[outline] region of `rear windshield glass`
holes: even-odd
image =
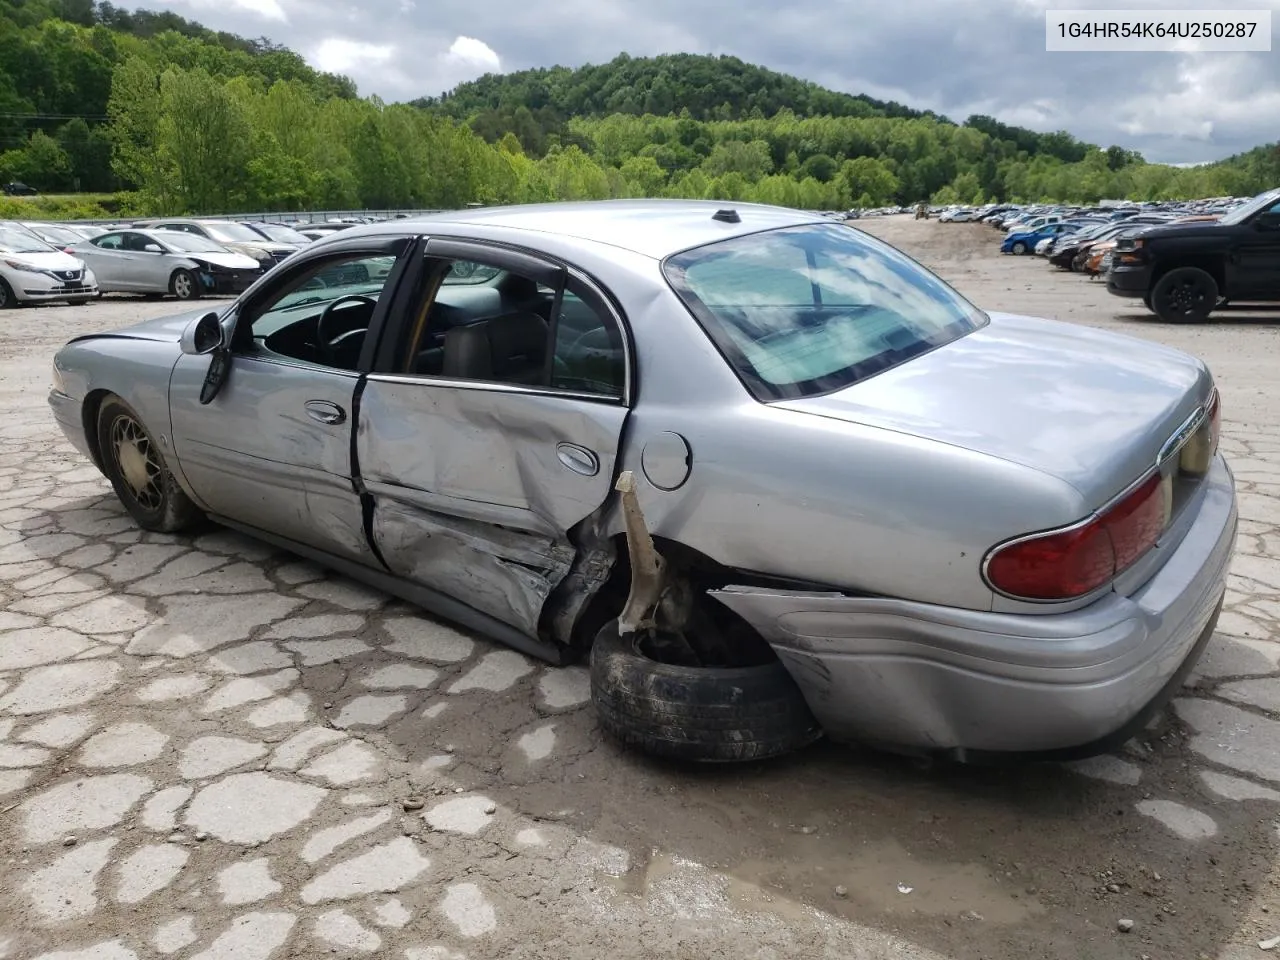
[[[779,229],[720,241],[670,257],[662,267],[669,282],[757,400],[764,402],[821,394],[847,386],[952,341],[988,323],[986,316],[933,274],[899,251],[847,225],[816,224]]]

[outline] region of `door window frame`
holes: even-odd
[[[423,238],[412,258],[413,275],[401,285],[406,307],[379,329],[379,338],[366,379],[383,383],[420,384],[487,392],[525,394],[579,400],[626,407],[634,405],[637,378],[633,335],[621,305],[605,286],[587,272],[556,257],[508,243],[471,238],[432,235]],[[549,350],[554,350],[558,304],[570,280],[584,292],[580,299],[617,328],[621,340],[624,370],[621,397],[551,386],[519,384],[500,381],[461,379],[435,374],[399,372],[396,362],[404,356],[405,340],[420,310],[425,309],[425,323],[430,323],[430,312],[443,285],[430,267],[433,260],[465,260],[517,273],[556,289],[556,301],[548,331]]]

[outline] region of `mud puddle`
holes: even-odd
[[[982,865],[923,861],[894,841],[879,841],[855,850],[831,849],[825,854],[810,854],[786,860],[748,860],[724,870],[709,871],[723,880],[726,899],[737,909],[774,914],[788,920],[811,916],[815,909],[843,913],[853,908],[860,913],[868,909],[891,916],[950,916],[1001,924],[1015,924],[1042,914],[1046,909],[1034,897],[1001,881]],[[644,898],[679,874],[685,866],[709,869],[662,851],[653,851],[625,874],[602,878],[619,893]]]

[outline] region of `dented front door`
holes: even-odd
[[[546,597],[567,572],[576,554],[567,532],[598,509],[610,495],[626,406],[526,387],[373,374],[368,379],[360,401],[357,453],[362,483],[372,503],[372,536],[389,570],[451,596],[534,637]]]

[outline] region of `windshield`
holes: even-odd
[[[986,324],[985,315],[937,277],[892,247],[847,226],[817,224],[779,229],[712,243],[668,258],[663,267],[667,279],[753,395],[762,402],[820,394],[842,388],[954,340]]]
[[[159,231],[155,232],[155,238],[171,248],[185,252],[210,252],[227,253],[228,251],[216,241],[205,237],[180,231]]]
[[[54,226],[37,225],[28,227],[45,241],[52,244],[71,245],[82,242],[83,238],[70,229]]]
[[[271,239],[279,242],[300,245],[307,245],[311,239],[289,227],[271,224],[258,224],[255,226]]]
[[[0,227],[0,252],[13,254],[32,253],[43,253],[56,252],[50,246],[38,238],[23,231]]]
[[[213,238],[223,242],[246,242],[263,243],[263,238],[247,227],[235,223],[219,222],[201,224]]]
[[[1275,189],[1259,195],[1239,206],[1222,216],[1218,223],[1230,225],[1241,223],[1256,212],[1280,201],[1280,189]]]

